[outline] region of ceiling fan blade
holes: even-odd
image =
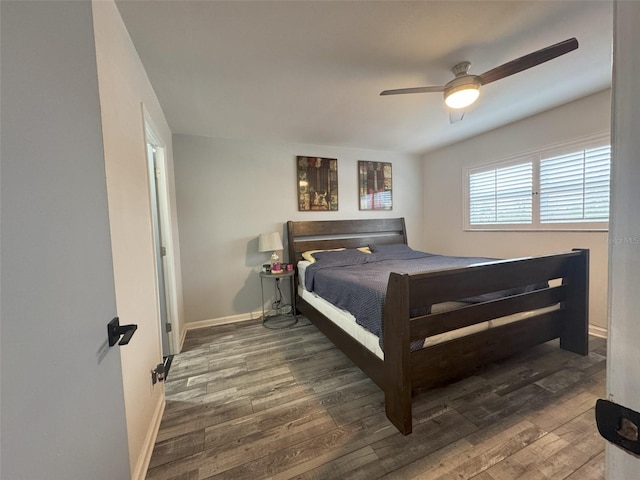
[[[449,116],[450,122],[451,124],[456,123],[460,121],[464,118],[465,112],[465,110],[449,110]]]
[[[399,89],[385,90],[380,93],[382,96],[386,95],[407,94],[420,93],[439,92],[443,92],[445,88],[444,86],[433,86],[429,87],[423,87],[407,88]]]
[[[570,52],[578,48],[578,42],[576,38],[572,38],[564,41],[539,50],[496,67],[484,73],[479,76],[483,85],[507,77],[538,65]]]

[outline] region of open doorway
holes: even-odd
[[[171,218],[169,212],[168,190],[167,186],[166,149],[165,144],[156,132],[150,119],[145,113],[145,133],[150,199],[156,274],[156,282],[160,329],[160,339],[162,350],[165,378],[168,373],[173,355],[177,349],[175,338],[173,334],[174,326],[176,298],[175,276],[172,267],[173,249],[171,233]]]

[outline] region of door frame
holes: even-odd
[[[178,294],[178,288],[176,278],[174,238],[173,237],[173,223],[171,214],[170,203],[167,161],[167,144],[162,138],[145,106],[141,103],[144,119],[145,155],[149,166],[147,145],[151,144],[156,150],[155,161],[156,168],[159,172],[156,177],[160,234],[162,245],[166,249],[166,253],[163,257],[164,277],[164,293],[166,304],[167,320],[172,326],[172,330],[167,335],[169,347],[169,352],[163,352],[164,356],[179,353],[180,347],[179,329]],[[157,301],[160,309],[160,294],[159,290],[157,264],[153,262],[156,267],[156,281]],[[157,340],[162,344],[162,336]],[[166,327],[162,324],[161,329]],[[158,333],[162,335],[162,330]]]
[[[640,177],[640,167],[637,162],[637,153],[640,141],[637,135],[637,124],[640,119],[640,103],[635,94],[635,86],[640,78],[640,56],[634,46],[640,38],[636,23],[640,18],[640,3],[619,1],[614,3],[614,31],[612,91],[612,153],[611,202],[609,240],[608,344],[607,352],[606,391],[607,399],[633,411],[640,411],[640,373],[637,368],[640,357],[637,342],[640,329],[637,319],[637,312],[640,305],[636,287],[640,278],[640,258],[638,230],[640,226],[640,217],[636,209],[640,198],[636,183]],[[637,477],[640,461],[636,456],[607,441],[605,453],[605,476],[611,480],[622,480]]]

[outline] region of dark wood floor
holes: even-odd
[[[414,400],[414,434],[404,437],[385,418],[382,392],[304,318],[296,326],[283,330],[267,330],[256,321],[189,331],[182,354],[175,356],[166,386],[167,404],[147,476],[148,480],[254,479],[460,479],[493,480],[522,479],[587,480],[604,478],[604,441],[598,436],[594,420],[595,399],[604,396],[606,341],[592,337],[589,357],[582,357],[559,349],[556,342],[542,345],[450,386],[420,394]]]

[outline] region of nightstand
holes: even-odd
[[[296,313],[295,273],[293,270],[275,274],[264,272],[260,272],[261,293],[262,307],[262,323],[266,328],[277,329],[292,327],[298,320]],[[270,309],[265,311],[265,304],[264,283],[266,281],[274,280],[274,290],[275,300],[271,305]],[[289,282],[291,303],[284,303],[282,294],[281,281],[286,278]],[[270,320],[277,321],[276,325],[267,324]],[[284,323],[279,322],[286,320]]]

